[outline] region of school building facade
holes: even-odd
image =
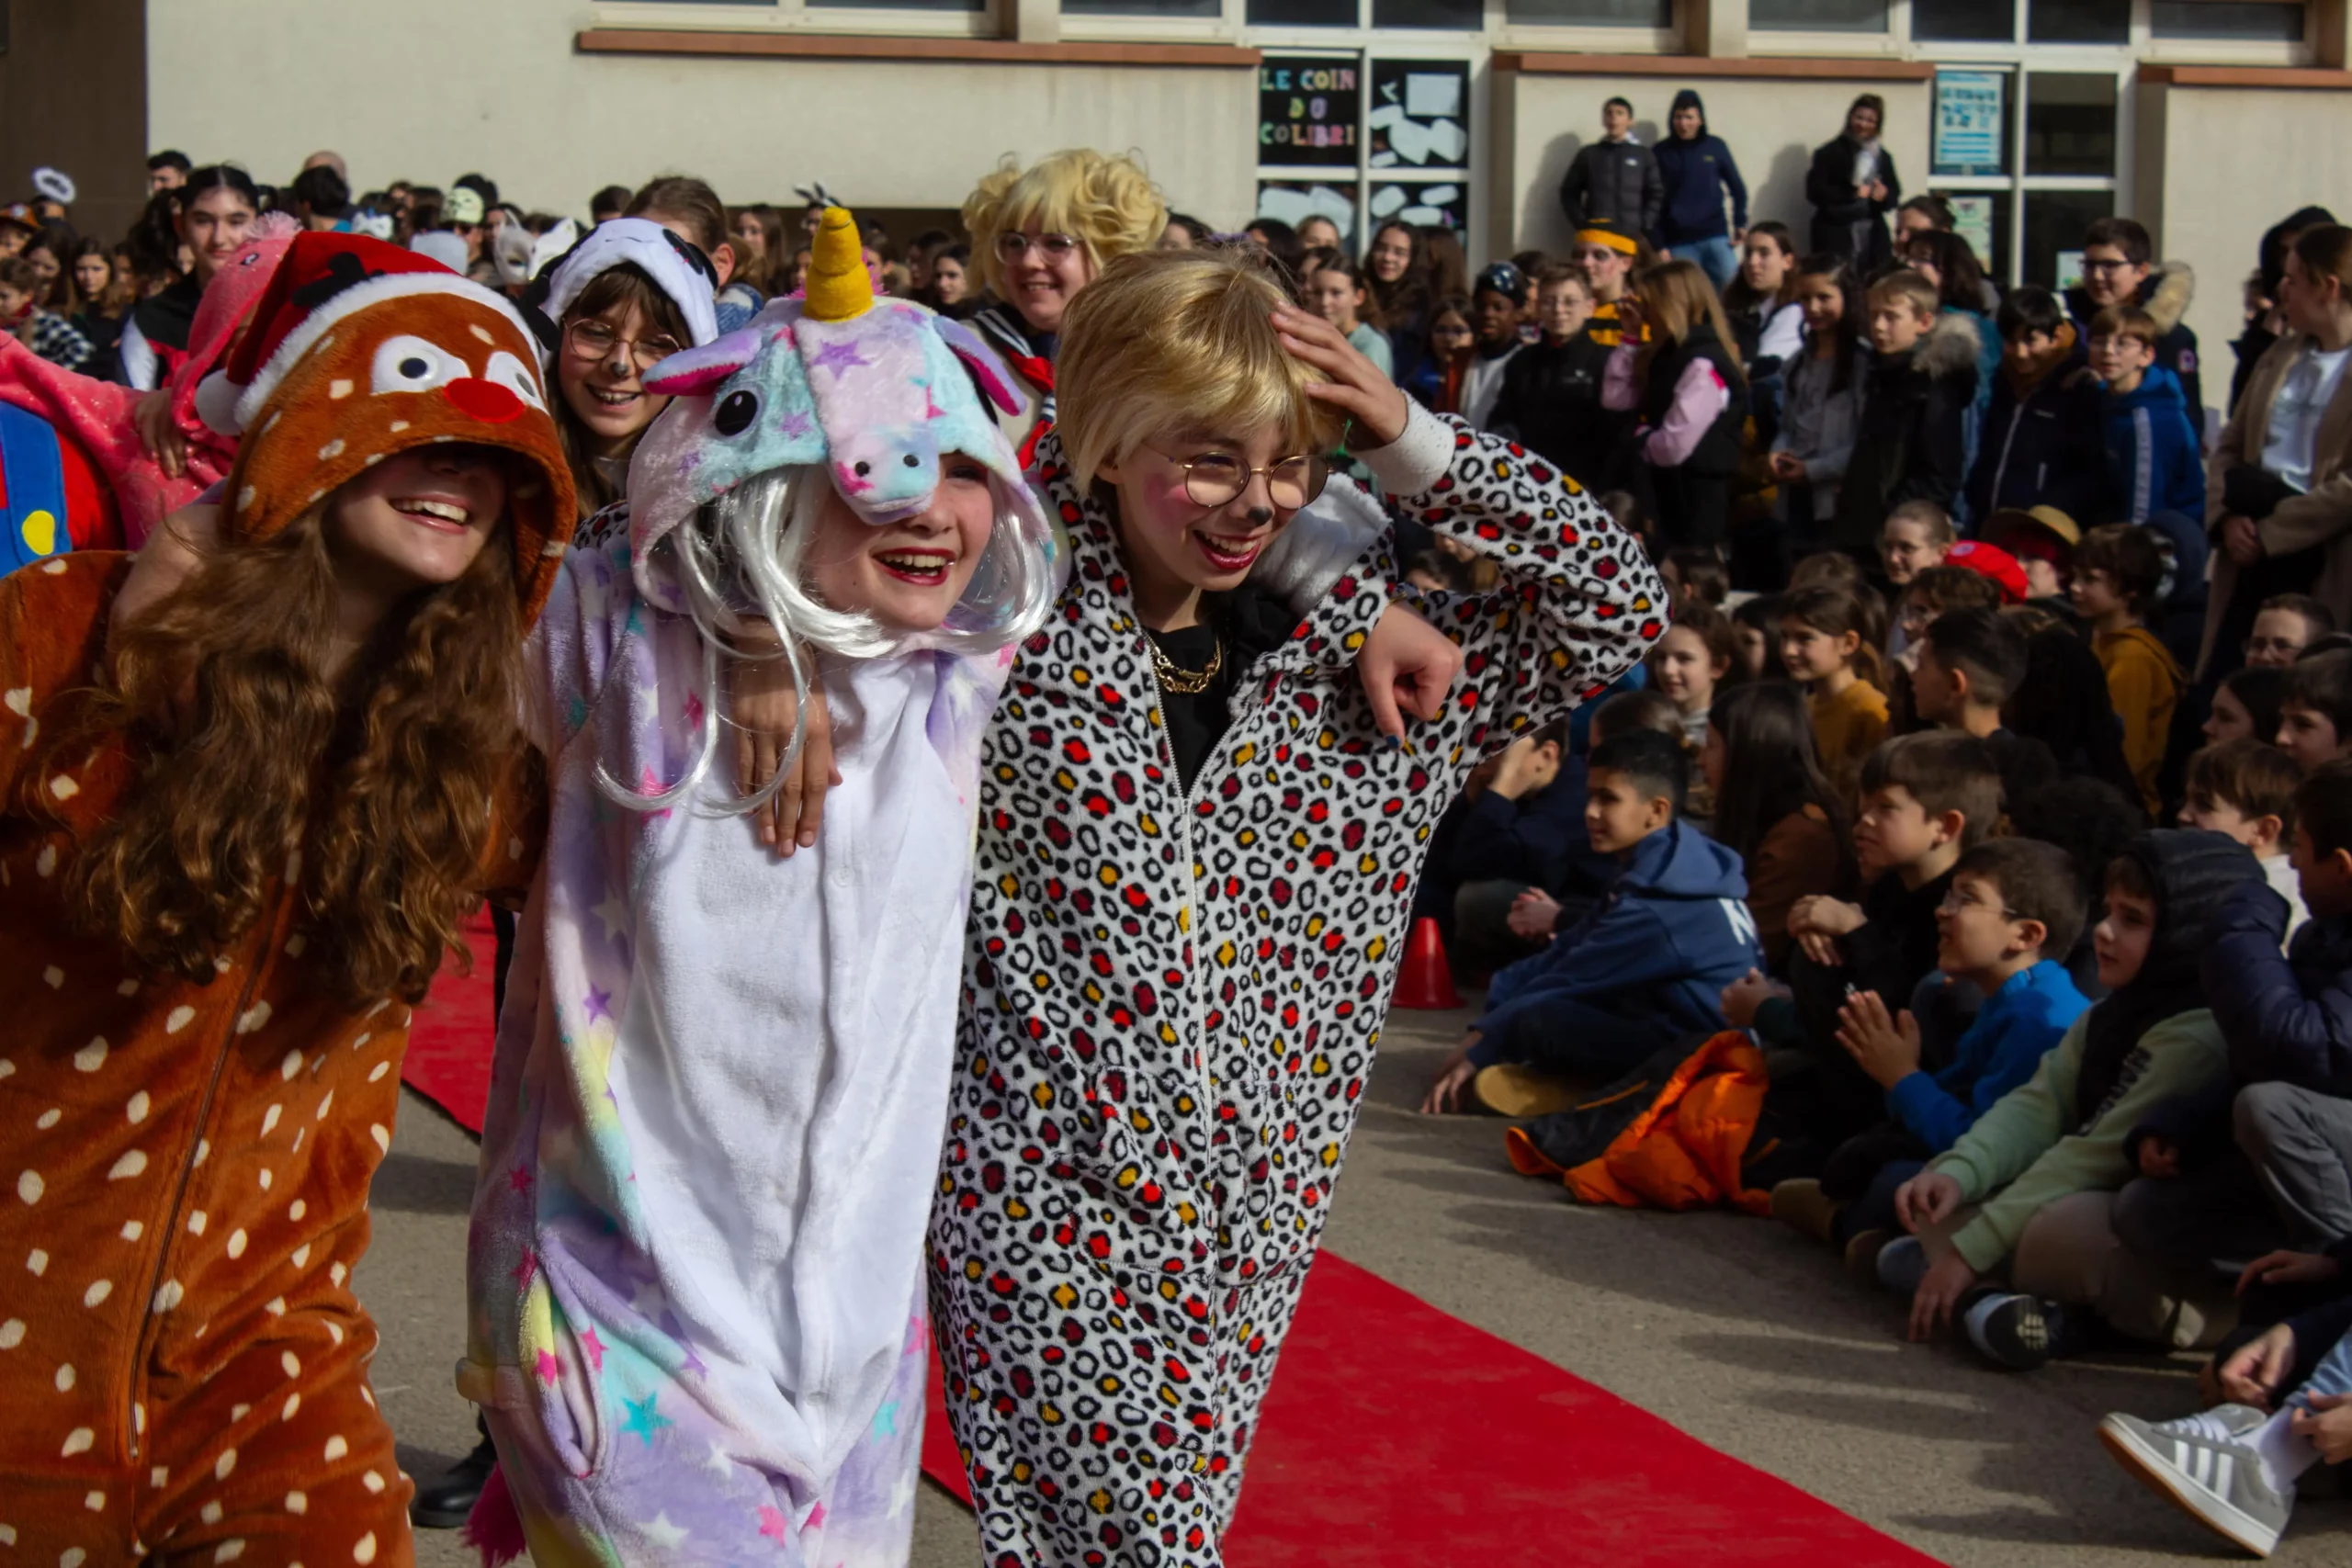
[[[1675,91],[1695,87],[1752,188],[1751,217],[1807,225],[1803,183],[1811,149],[1837,133],[1855,93],[1877,92],[1889,106],[1884,136],[1906,191],[1946,194],[1995,274],[2011,281],[2064,282],[2084,224],[2109,212],[2134,216],[2199,277],[2191,322],[2214,358],[2239,329],[2239,289],[2262,230],[2306,201],[2352,216],[2352,72],[2346,68],[2347,0],[0,0],[13,17],[0,43],[0,188],[43,163],[105,163],[75,173],[109,207],[146,149],[170,145],[283,182],[316,147],[341,151],[362,189],[401,177],[439,184],[478,167],[524,206],[581,211],[594,188],[678,170],[703,175],[730,201],[778,200],[814,180],[853,206],[905,210],[953,209],[989,164],[1076,144],[1138,152],[1176,207],[1220,226],[1328,211],[1359,244],[1366,224],[1391,214],[1460,227],[1474,260],[1568,242],[1555,187],[1612,94],[1631,99],[1644,141],[1659,137]]]

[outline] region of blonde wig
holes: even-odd
[[[1000,236],[1036,220],[1045,231],[1065,233],[1080,242],[1098,271],[1121,256],[1156,246],[1168,223],[1164,197],[1135,158],[1080,149],[1054,152],[1024,170],[1010,156],[981,181],[961,209],[964,226],[970,236],[972,258],[987,288],[1001,292],[1001,270],[995,252]]]

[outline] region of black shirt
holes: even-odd
[[[1231,725],[1231,702],[1250,662],[1285,641],[1296,622],[1279,601],[1245,586],[1229,593],[1204,596],[1201,622],[1190,627],[1148,634],[1159,651],[1179,671],[1194,675],[1207,667],[1213,655],[1220,657],[1217,673],[1200,693],[1180,694],[1159,687],[1158,697],[1181,788],[1188,794],[1216,743]]]

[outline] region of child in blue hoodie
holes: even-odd
[[[1609,1079],[1679,1036],[1721,1030],[1721,990],[1763,961],[1739,857],[1679,819],[1690,770],[1684,750],[1672,738],[1645,729],[1611,737],[1595,748],[1589,761],[1586,824],[1593,850],[1623,858],[1624,868],[1599,907],[1541,953],[1510,965],[1494,976],[1486,1011],[1440,1072],[1421,1107],[1432,1113],[1458,1109],[1463,1090],[1490,1066],[1520,1063],[1532,1071],[1514,1075],[1510,1115],[1538,1113],[1520,1102],[1563,1077]]]
[[[2202,518],[2206,502],[2206,483],[2199,441],[2178,378],[2155,363],[2158,331],[2153,317],[2133,306],[2102,310],[2092,321],[2087,349],[2090,367],[2106,383],[2102,407],[2103,443],[2113,485],[2114,520],[2143,525],[2162,512]]]
[[[1894,1015],[1876,992],[1858,992],[1841,1010],[1838,1042],[1885,1092],[1889,1122],[1849,1140],[1833,1154],[1819,1181],[1790,1180],[1774,1188],[1772,1211],[1789,1224],[1854,1253],[1875,1251],[1899,1233],[1894,1193],[1931,1158],[1951,1149],[1984,1111],[2032,1076],[2042,1058],[2088,1005],[2062,963],[2081,931],[2086,909],[2077,874],[2065,851],[2038,840],[2005,837],[1981,843],[1960,857],[1938,915],[1939,972],[1922,986],[1969,985],[1985,998],[1973,1023],[1954,1043],[1949,1062],[1932,1066],[1923,1061],[1920,1029],[1911,1010]]]
[[[1652,242],[1662,256],[1696,262],[1719,292],[1730,283],[1739,265],[1730,235],[1747,230],[1748,194],[1728,145],[1707,130],[1703,103],[1698,93],[1686,87],[1676,95],[1669,114],[1669,135],[1654,149],[1664,199],[1652,232]],[[1729,194],[1731,213],[1726,222],[1725,194]]]

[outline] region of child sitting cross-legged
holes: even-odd
[[[1861,775],[1861,803],[1851,840],[1865,891],[1860,904],[1824,895],[1798,899],[1786,919],[1792,943],[1786,987],[1752,973],[1727,987],[1720,1002],[1732,1027],[1752,1028],[1765,1049],[1773,1077],[1769,1105],[1788,1136],[1816,1148],[1816,1159],[1885,1119],[1884,1092],[1836,1042],[1841,1008],[1853,994],[1875,993],[1892,1010],[1909,1005],[1919,984],[1937,969],[1941,941],[1938,914],[1962,855],[1988,839],[2000,806],[1999,776],[1982,743],[1964,734],[1932,732],[1897,738],[1873,752]]]
[[[1895,1014],[1876,992],[1858,992],[1840,1010],[1837,1042],[1883,1092],[1887,1122],[1840,1145],[1817,1181],[1798,1178],[1773,1189],[1773,1213],[1801,1231],[1840,1247],[1858,1268],[1897,1235],[1894,1193],[1933,1157],[1949,1150],[1992,1105],[2031,1076],[2046,1054],[2088,1005],[2059,960],[2071,949],[2084,917],[2081,891],[2065,852],[2040,841],[2011,838],[1988,840],[1961,857],[1937,913],[1941,984],[1971,986],[1985,1000],[1943,1065],[1924,1065],[1920,1024],[1908,1009]]]
[[[1725,985],[1762,961],[1738,856],[1679,819],[1690,772],[1685,752],[1673,738],[1639,728],[1596,745],[1589,761],[1586,824],[1593,850],[1622,857],[1625,867],[1599,906],[1543,952],[1498,972],[1487,994],[1487,1008],[1433,1080],[1420,1108],[1429,1114],[1456,1110],[1476,1078],[1476,1099],[1487,1109],[1511,1117],[1538,1115],[1569,1103],[1570,1077],[1607,1079],[1679,1037],[1723,1028],[1718,998]]]
[[[1922,1341],[1947,1323],[1994,1362],[2023,1371],[2085,1346],[2097,1319],[2136,1341],[2188,1348],[2222,1327],[2192,1283],[2145,1269],[2118,1243],[2112,1221],[2117,1191],[2132,1175],[2127,1139],[2151,1108],[2172,1096],[2198,1093],[2224,1079],[2229,1064],[2222,1030],[2208,1007],[2198,963],[2219,911],[2237,886],[2262,875],[2250,852],[2221,835],[2189,829],[2142,832],[2106,867],[2105,917],[2094,931],[2099,980],[2109,995],[2080,1017],[2024,1084],[2007,1093],[1896,1195],[1896,1216],[1914,1235],[1888,1244],[1877,1260],[1881,1280],[1911,1295],[1910,1337]]]

